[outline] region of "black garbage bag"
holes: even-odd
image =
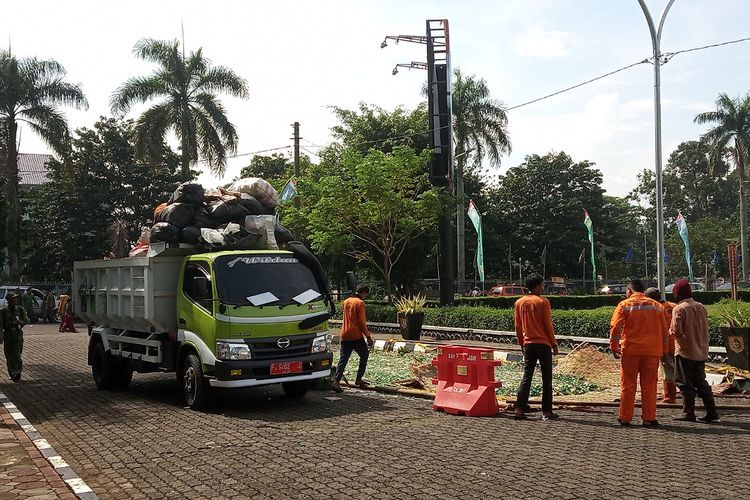
[[[247,209],[250,215],[259,215],[263,214],[264,210],[264,206],[254,197],[246,193],[242,193],[240,198],[239,203]]]
[[[165,222],[157,222],[151,229],[150,241],[155,242],[178,243],[180,238],[181,229],[172,224]]]
[[[290,241],[294,241],[294,237],[290,231],[280,224],[276,224],[274,228],[275,239],[278,244],[286,244],[290,242]]]
[[[197,227],[193,226],[189,226],[182,229],[181,236],[181,240],[182,242],[195,245],[200,243],[201,239],[201,229]]]
[[[236,199],[231,200],[211,202],[208,206],[208,211],[211,217],[219,223],[219,225],[231,222],[244,222],[244,219],[249,213],[248,209],[237,201]]]
[[[180,185],[175,191],[170,199],[170,203],[184,203],[199,204],[203,202],[204,198],[204,189],[202,185],[192,182],[187,182]]]
[[[194,218],[194,226],[200,228],[207,228],[214,229],[218,227],[225,222],[215,218],[211,214],[207,206],[202,205],[195,211]]]
[[[263,206],[263,211],[261,215],[275,215],[276,211],[276,207],[271,205],[265,204]]]
[[[181,229],[194,224],[195,205],[188,203],[174,203],[169,205],[168,205],[157,215],[156,222],[165,222],[176,226]]]

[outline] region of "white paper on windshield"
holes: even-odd
[[[302,305],[306,304],[311,301],[316,299],[322,295],[318,292],[309,288],[308,290],[292,298],[296,302]]]
[[[260,306],[274,302],[278,300],[276,296],[270,292],[266,292],[252,296],[246,297],[249,302],[254,306]]]

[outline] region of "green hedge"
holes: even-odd
[[[553,309],[593,309],[610,306],[616,306],[619,302],[625,298],[624,295],[573,295],[563,296],[553,295],[545,297],[550,300]],[[514,296],[506,297],[462,297],[456,300],[457,305],[489,307],[499,309],[507,309],[512,308],[516,301],[520,297]]]
[[[459,307],[429,308],[425,310],[425,325],[509,331],[514,331],[513,310],[481,307],[457,306]],[[609,306],[600,308],[584,310],[552,310],[553,325],[554,324],[557,335],[605,338],[609,337],[609,324],[614,308]],[[368,304],[367,309],[368,321],[375,322],[394,323],[396,319],[396,311],[394,307],[384,305]],[[719,308],[726,305],[709,305],[709,330],[711,345],[723,346],[723,339],[720,329],[720,319],[717,314]],[[750,308],[750,303],[741,303],[736,306]]]

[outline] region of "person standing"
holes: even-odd
[[[43,301],[43,321],[50,323],[54,323],[55,321],[54,315],[55,305],[55,299],[54,295],[51,290],[47,289]]]
[[[341,350],[335,377],[332,387],[337,392],[343,392],[340,383],[352,352],[356,352],[359,357],[359,364],[355,384],[363,389],[369,384],[363,380],[366,369],[369,352],[374,343],[366,323],[366,310],[365,301],[369,294],[369,287],[365,285],[360,285],[356,288],[355,295],[345,300],[342,306],[342,315],[343,319],[340,337]]]
[[[643,427],[653,427],[659,425],[656,416],[656,401],[659,363],[662,356],[667,348],[667,331],[665,315],[661,304],[645,296],[642,280],[631,280],[627,287],[626,299],[620,302],[616,308],[610,323],[610,349],[616,358],[621,358],[621,388],[620,405],[618,422],[624,426],[629,426],[633,416],[638,377],[640,377]]]
[[[720,421],[720,417],[717,411],[712,391],[706,379],[705,370],[705,363],[708,358],[709,348],[708,317],[706,307],[692,298],[692,290],[688,280],[682,279],[677,281],[672,292],[678,303],[674,308],[672,314],[672,320],[669,332],[676,344],[675,357],[675,364],[676,382],[683,395],[683,413],[675,418],[682,421],[696,421],[695,408],[696,395],[702,398],[707,414],[697,419],[702,422],[711,423]]]
[[[26,291],[22,297],[22,306],[26,311],[28,316],[31,323],[37,323],[38,319],[35,310],[35,297],[32,288],[28,287]]]
[[[662,401],[665,403],[676,403],[677,387],[675,381],[675,343],[673,337],[668,337],[668,348],[661,359],[661,363],[664,374]],[[665,300],[661,300],[661,293],[657,288],[651,287],[644,292],[646,296],[660,303],[664,311],[666,320],[667,330],[671,323],[672,311],[676,304]]]
[[[542,402],[543,420],[559,418],[557,414],[553,413],[552,374],[553,355],[558,355],[558,349],[551,317],[551,306],[549,300],[541,296],[544,291],[544,282],[542,277],[535,274],[526,279],[526,287],[530,293],[517,300],[514,307],[514,314],[515,326],[518,342],[522,349],[524,355],[525,365],[523,378],[518,390],[515,416],[516,420],[526,419],[526,413],[529,408],[528,402],[531,384],[535,369],[538,361],[542,373],[543,395]]]
[[[7,306],[0,311],[0,326],[2,329],[2,340],[4,344],[4,350],[9,376],[13,382],[20,382],[23,365],[22,361],[23,339],[23,328],[29,321],[28,315],[23,307],[17,304],[21,296],[15,293],[11,293],[6,296]]]

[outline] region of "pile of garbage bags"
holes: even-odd
[[[180,185],[167,202],[157,206],[154,213],[155,224],[141,235],[138,243],[131,252],[131,256],[137,256],[147,252],[148,242],[185,243],[208,248],[236,249],[278,249],[294,239],[288,230],[275,222],[275,213],[279,202],[278,193],[266,180],[258,178],[244,178],[236,181],[227,188],[204,189],[203,185],[193,182],[187,182]]]

